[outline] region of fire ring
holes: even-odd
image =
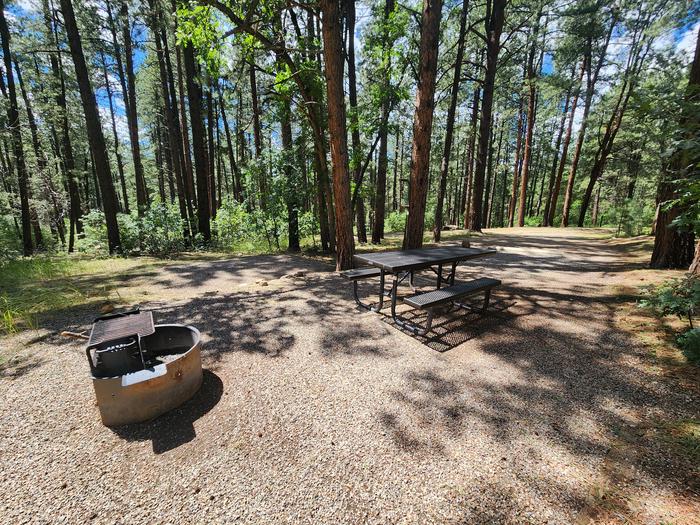
[[[191,398],[200,388],[202,381],[201,350],[201,339],[199,331],[194,327],[175,324],[153,325],[152,313],[135,311],[101,318],[95,321],[86,351],[91,370],[94,390],[102,421],[107,426],[116,426],[147,421],[179,406]]]

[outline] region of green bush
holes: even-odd
[[[145,212],[139,223],[142,234],[142,246],[143,252],[160,257],[166,257],[182,251],[185,247],[183,232],[184,228],[184,222],[181,218],[178,205],[169,203],[157,203]]]
[[[221,205],[213,222],[217,233],[217,246],[224,249],[230,249],[237,244],[243,241],[246,237],[246,231],[248,224],[248,220],[245,205],[231,198],[227,198]]]
[[[405,226],[407,217],[407,212],[400,212],[396,211],[390,213],[386,218],[385,225],[387,230],[391,232],[399,232],[404,231]]]
[[[693,326],[693,320],[700,307],[700,278],[694,274],[689,274],[682,278],[669,280],[658,286],[651,286],[643,288],[644,298],[638,302],[640,307],[653,309],[660,316],[667,316],[672,315],[688,321],[689,329],[676,339],[678,344],[688,361],[700,364],[700,329]]]
[[[11,216],[0,216],[0,262],[14,259],[22,255],[22,246],[21,239],[18,234]]]
[[[695,363],[700,363],[700,328],[695,328],[689,330],[677,338],[677,342],[683,353],[690,362]]]
[[[693,329],[693,320],[700,306],[700,278],[692,273],[684,277],[667,281],[658,286],[643,287],[644,298],[638,302],[640,307],[653,309],[661,316],[675,315],[681,319],[686,318]]]
[[[146,211],[142,217],[138,217],[135,212],[131,214],[117,214],[121,244],[120,248],[122,253],[126,255],[133,255],[146,254],[161,257],[166,257],[184,250],[185,245],[183,233],[184,225],[179,213],[179,207],[174,204],[156,202]],[[97,255],[107,255],[107,233],[104,215],[100,210],[92,210],[83,217],[84,233],[78,240],[76,245],[79,251]]]

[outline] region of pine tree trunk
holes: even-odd
[[[298,206],[297,197],[299,189],[297,187],[292,161],[294,157],[291,121],[291,107],[288,99],[282,96],[281,103],[281,134],[284,163],[284,170],[287,187],[287,204],[288,240],[288,249],[292,252],[300,252],[300,244],[298,222]]]
[[[413,137],[409,194],[409,209],[404,241],[404,249],[420,248],[423,242],[424,220],[429,177],[432,126],[434,111],[434,100],[442,0],[423,0],[422,19],[419,55],[419,82],[416,98],[413,128]]]
[[[169,82],[168,67],[169,58],[166,45],[166,36],[159,26],[159,18],[153,0],[150,0],[151,18],[151,29],[155,40],[160,79],[160,92],[163,102],[163,110],[168,130],[168,142],[171,153],[177,198],[181,217],[185,224],[184,231],[184,239],[190,241],[193,214],[187,194],[185,182],[184,159],[181,134],[177,112],[177,97],[174,87],[174,83]]]
[[[206,97],[206,101],[207,113],[206,122],[208,161],[208,189],[210,212],[210,217],[215,219],[217,207],[216,192],[215,154],[214,131],[215,122],[214,115],[213,98],[211,90],[211,86],[208,86]]]
[[[385,27],[389,22],[389,18],[395,7],[395,0],[385,0],[384,15],[384,23],[382,39],[382,60],[386,67],[381,74],[383,84],[382,89],[381,118],[379,126],[379,149],[377,169],[377,178],[374,207],[375,215],[375,221],[371,239],[374,244],[379,244],[384,237],[384,227],[386,207],[386,186],[388,166],[388,123],[391,106],[390,94],[391,64],[391,51],[393,43],[386,34],[389,30]]]
[[[547,227],[551,225],[550,217],[550,208],[556,180],[560,149],[566,126],[566,121],[568,114],[571,98],[571,89],[566,93],[564,108],[559,125],[559,129],[555,145],[553,157],[552,166],[548,183],[547,197],[543,214],[543,226]],[[562,162],[565,162],[565,156],[562,156]],[[557,194],[559,189],[557,186]]]
[[[463,189],[460,207],[460,212],[463,217],[463,225],[465,229],[469,229],[469,219],[471,204],[472,183],[474,170],[474,163],[479,114],[481,97],[481,89],[478,85],[473,94],[470,138],[468,144],[465,167],[465,173]]]
[[[489,140],[492,121],[493,100],[497,62],[500,49],[500,37],[503,28],[506,0],[487,0],[487,14],[490,6],[491,11],[485,22],[486,35],[487,39],[486,66],[483,87],[482,105],[478,147],[475,168],[471,201],[469,228],[474,231],[482,231],[482,209],[485,173],[487,165]]]
[[[103,208],[107,227],[109,252],[113,253],[120,248],[120,238],[116,215],[117,214],[116,197],[111,175],[105,140],[103,134],[95,97],[90,81],[80,36],[71,0],[61,0],[61,7],[64,18],[64,23],[73,60],[83,108],[85,116],[87,133],[94,164],[101,192]]]
[[[700,244],[696,248],[693,256],[694,234],[693,230],[676,227],[671,223],[687,210],[687,204],[675,204],[667,209],[664,204],[679,197],[679,192],[686,188],[676,185],[675,180],[689,181],[693,178],[697,180],[700,157],[696,149],[681,149],[676,151],[670,161],[670,172],[661,178],[657,195],[657,201],[660,205],[657,219],[653,253],[650,264],[651,268],[671,268],[682,269],[690,267],[691,272],[697,274],[700,268]],[[690,68],[690,77],[686,89],[685,102],[680,119],[680,126],[683,139],[688,140],[695,138],[700,121],[700,116],[695,110],[700,99],[700,30],[698,30],[694,59]]]
[[[534,58],[536,50],[540,13],[538,13],[532,37],[532,43],[529,55],[527,70],[528,84],[528,97],[527,120],[525,141],[520,179],[520,191],[518,215],[518,226],[523,228],[526,212],[527,187],[529,180],[529,174],[532,152],[532,144],[536,113],[536,85],[535,83],[536,75],[534,63]]]
[[[584,142],[592,101],[600,71],[605,61],[608,46],[617,21],[616,15],[614,16],[609,27],[604,44],[600,50],[596,66],[592,71],[592,43],[589,37],[584,53],[584,63],[586,67],[587,75],[587,84],[586,95],[584,103],[584,111],[573,156],[566,188],[562,213],[561,227],[567,227],[569,223],[569,219],[570,211],[573,200],[573,188],[577,169],[581,156],[582,149]]]
[[[452,145],[456,107],[458,99],[461,76],[461,69],[463,60],[465,43],[466,25],[469,8],[469,0],[462,0],[462,10],[460,14],[460,24],[459,28],[457,49],[454,72],[447,117],[444,146],[440,169],[440,175],[434,221],[433,238],[434,242],[439,242],[441,238],[441,232],[443,224],[443,204],[445,196]]]
[[[198,232],[202,237],[203,241],[207,243],[211,241],[209,191],[208,154],[206,146],[206,132],[204,127],[202,111],[202,90],[197,80],[198,77],[195,62],[193,46],[190,42],[183,50],[189,106],[193,150],[194,154],[194,168],[196,173],[197,191],[197,204]]]
[[[241,175],[240,170],[235,158],[235,151],[231,136],[230,129],[226,113],[225,105],[222,92],[219,89],[219,105],[221,109],[221,114],[224,125],[224,132],[227,146],[229,161],[233,175],[233,186],[234,198],[239,202],[243,202],[241,182]]]
[[[74,157],[70,135],[66,105],[65,84],[63,74],[63,66],[60,52],[52,52],[49,54],[52,74],[58,86],[55,99],[56,105],[60,110],[58,115],[61,132],[56,144],[60,151],[69,199],[69,230],[68,253],[74,252],[75,236],[82,233],[82,212],[79,188],[76,181]],[[42,7],[47,33],[52,36],[52,46],[58,50],[58,37],[53,12],[49,7],[48,0],[43,0]]]
[[[131,30],[128,8],[128,0],[121,0],[121,14],[123,26],[123,35],[125,59],[126,86],[128,91],[125,95],[126,110],[134,169],[138,213],[141,217],[148,207],[148,196],[140,150],[139,133],[136,97],[136,83],[133,65],[133,60]]]
[[[114,144],[114,151],[122,193],[122,198],[123,204],[122,209],[124,213],[130,213],[127,190],[122,157],[120,152],[119,145],[120,141],[117,132],[111,84],[109,78],[107,67],[103,51],[100,52],[104,78],[110,112],[111,122]]]
[[[693,260],[689,268],[689,271],[691,274],[698,275],[700,274],[700,242],[697,242],[694,255]]]
[[[549,203],[547,223],[548,226],[553,226],[557,209],[558,201],[563,173],[566,166],[568,151],[571,139],[574,119],[581,91],[583,76],[586,69],[586,58],[582,62],[573,100],[571,104],[568,123],[561,156],[552,192],[550,196]]]
[[[362,178],[362,156],[358,115],[357,90],[354,37],[355,31],[355,0],[345,0],[346,21],[348,38],[347,39],[348,85],[350,109],[350,118],[352,149],[352,160],[353,180],[356,185],[360,185]],[[362,195],[358,193],[355,199],[355,211],[358,242],[367,244],[367,237],[365,217],[366,213]]]
[[[46,192],[53,198],[53,204],[55,216],[59,217],[58,207],[55,198],[55,193],[52,189],[51,179],[47,172],[48,161],[39,141],[38,129],[32,108],[31,101],[25,88],[20,65],[15,56],[14,60],[17,79],[25,108],[38,170],[38,174],[44,184]],[[37,212],[35,207],[30,204],[30,214],[35,241],[35,246],[39,248],[43,247],[44,243]],[[52,223],[57,226],[62,230],[62,226],[57,220]],[[31,189],[28,187],[30,200],[31,198]],[[52,226],[52,231],[56,230]]]
[[[342,27],[339,2],[335,0],[322,0],[320,4],[323,18],[322,32],[324,46],[325,74],[327,89],[329,131],[331,140],[331,155],[333,170],[333,188],[335,208],[336,270],[343,270],[351,268],[353,264],[354,237],[353,238],[347,141],[344,89]]]
[[[8,105],[7,110],[8,121],[7,125],[11,133],[15,165],[17,172],[18,183],[20,198],[23,251],[24,256],[30,256],[33,252],[34,248],[31,235],[31,222],[29,200],[28,175],[24,153],[16,92],[12,70],[12,62],[10,48],[10,36],[4,12],[5,6],[4,0],[0,0],[0,37],[2,41],[3,59],[7,76]]]

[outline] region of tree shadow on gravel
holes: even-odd
[[[222,396],[224,389],[223,382],[214,372],[204,369],[202,385],[196,394],[184,404],[148,422],[116,427],[110,429],[120,437],[128,441],[151,441],[154,454],[162,454],[192,441],[196,438],[194,423],[205,415],[216,406]]]
[[[696,410],[687,392],[674,390],[660,383],[658,373],[640,364],[645,358],[645,350],[634,342],[631,335],[620,330],[613,321],[620,299],[579,297],[572,304],[566,294],[537,291],[530,297],[525,290],[512,289],[509,294],[517,303],[508,322],[481,333],[478,345],[480,350],[496,362],[492,375],[482,367],[469,368],[470,357],[467,353],[455,355],[454,363],[464,364],[447,368],[415,370],[405,374],[405,387],[390,393],[397,409],[379,411],[377,419],[392,437],[398,449],[420,456],[428,451],[438,455],[453,444],[468,441],[473,432],[484,435],[509,453],[504,459],[510,472],[515,473],[544,499],[550,495],[549,485],[556,482],[555,476],[546,469],[533,470],[532,458],[547,457],[551,450],[561,451],[586,465],[597,465],[606,457],[616,436],[637,425],[637,415],[643,420],[651,415],[693,419]],[[636,459],[634,466],[640,477],[679,496],[687,495],[688,477],[693,467],[680,460],[670,469],[668,455],[658,453],[657,447],[648,447],[652,455]],[[571,494],[573,508],[581,509],[586,493]],[[601,485],[612,483],[602,474]]]
[[[5,379],[16,380],[35,369],[40,367],[45,360],[32,354],[9,357],[6,361],[0,362],[0,379]]]

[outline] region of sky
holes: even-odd
[[[682,53],[687,63],[691,61],[694,55],[697,33],[700,27],[700,20],[663,35],[658,40],[654,47],[658,49],[668,46],[672,46]],[[128,143],[128,129],[119,81],[113,74],[110,76],[118,135],[123,142]],[[363,33],[371,16],[370,8],[364,3],[360,1],[357,5],[355,39],[357,59],[361,61],[362,53]],[[24,16],[34,16],[39,12],[40,6],[39,0],[15,0],[13,4],[5,8],[9,19],[20,18]],[[106,90],[98,87],[96,94],[100,113],[104,123],[105,131],[111,133],[111,124]],[[554,70],[554,57],[548,53],[544,57],[543,74],[551,74]],[[137,73],[145,57],[143,49],[136,49],[134,53],[134,62]],[[137,27],[134,32],[134,41],[138,43],[146,37],[143,27]],[[619,47],[615,42],[611,42],[610,59]],[[111,34],[103,33],[104,38],[111,39]],[[93,2],[97,0],[87,0]],[[140,131],[144,131],[142,126]]]

